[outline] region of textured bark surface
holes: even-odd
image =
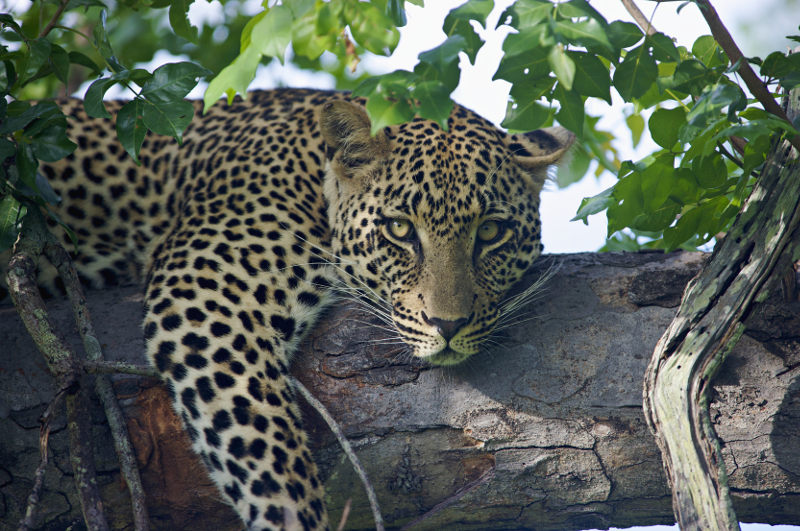
[[[710,386],[718,369],[744,329],[743,319],[749,314],[754,301],[767,295],[769,279],[795,273],[794,264],[800,257],[800,168],[797,162],[798,154],[786,140],[774,143],[749,197],[702,270],[686,289],[676,316],[659,341],[651,357],[644,383],[644,415],[660,449],[673,494],[674,512],[681,529],[701,529],[711,531],[739,531],[739,525],[729,493],[725,463],[709,414]],[[788,121],[800,115],[800,90],[793,90],[788,98]],[[781,289],[787,299],[796,299],[796,280]],[[704,1],[706,19],[717,16],[712,6]]]
[[[367,324],[371,318],[346,305],[333,309],[314,332],[297,358],[293,372],[327,405],[357,449],[376,489],[387,523],[402,526],[441,503],[453,502],[413,528],[479,528],[587,529],[673,522],[671,503],[658,450],[640,411],[642,378],[652,349],[672,318],[684,285],[702,266],[703,254],[587,254],[550,257],[540,261],[540,270],[555,262],[562,264],[540,300],[532,304],[522,318],[535,317],[509,330],[497,347],[456,369],[430,369],[379,341],[380,330]],[[767,301],[751,312],[744,337],[726,361],[715,386],[712,416],[721,439],[737,515],[744,521],[800,524],[800,313],[797,305]],[[119,375],[114,384],[125,408],[155,529],[239,529],[238,521],[220,501],[198,461],[187,451],[188,443],[158,381]],[[34,352],[12,308],[2,307],[0,317],[0,529],[17,526],[38,460],[38,419],[54,391],[41,356]],[[137,288],[89,294],[92,313],[108,359],[142,361],[141,299]],[[365,494],[322,422],[310,411],[306,418],[317,447],[317,459],[327,480],[333,522],[348,498],[354,499],[349,528],[372,527]],[[67,435],[62,422],[54,424],[40,521],[44,529],[61,529],[80,519],[65,447]],[[110,524],[116,529],[130,529],[130,506],[120,477],[107,427],[99,422],[93,426],[100,486]],[[52,304],[55,322],[66,331],[73,326],[65,304]]]

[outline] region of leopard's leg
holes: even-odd
[[[308,270],[309,278],[299,280],[288,263],[276,268],[274,255],[255,253],[245,238],[233,245],[231,234],[199,240],[177,232],[156,248],[146,291],[145,333],[149,358],[166,380],[176,409],[183,420],[195,449],[203,458],[211,476],[250,529],[326,529],[327,517],[323,503],[323,491],[300,421],[300,416],[288,378],[288,355],[300,336],[311,324],[326,295],[318,286],[326,283],[326,268],[318,266]],[[308,254],[297,253],[296,263],[308,260]]]

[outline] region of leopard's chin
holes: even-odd
[[[432,355],[423,358],[432,365],[439,366],[450,366],[459,364],[476,353],[469,353],[457,351],[451,348],[447,347]]]

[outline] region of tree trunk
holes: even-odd
[[[765,298],[770,291],[769,280],[789,273],[792,278],[782,291],[784,297],[793,299],[797,296],[793,265],[800,257],[800,170],[796,152],[788,141],[776,142],[766,160],[757,182],[742,209],[698,276],[691,281],[683,296],[677,314],[657,344],[647,370],[644,387],[644,415],[660,447],[673,495],[673,509],[682,530],[738,531],[739,525],[729,492],[726,463],[710,417],[709,406],[714,376],[745,328],[743,321],[757,298]],[[789,120],[800,115],[800,90],[793,90],[787,98]]]
[[[540,260],[538,272],[560,263],[539,301],[528,306],[530,320],[508,330],[495,349],[452,369],[430,369],[379,341],[382,331],[365,323],[372,319],[350,306],[335,307],[311,335],[295,362],[294,373],[330,410],[353,443],[369,475],[389,526],[402,526],[431,511],[414,529],[525,528],[564,530],[672,523],[671,497],[655,441],[646,426],[641,407],[641,383],[652,350],[673,317],[685,284],[701,267],[705,256],[699,253],[554,255]],[[722,367],[712,392],[711,417],[721,441],[734,506],[740,520],[800,524],[800,315],[797,304],[775,299],[759,302],[750,313],[745,333]],[[234,515],[223,505],[188,445],[162,386],[153,379],[126,375],[113,377],[116,391],[122,400],[142,474],[153,529],[240,529]],[[25,509],[25,502],[38,462],[38,418],[52,398],[53,387],[43,363],[11,307],[2,307],[0,319],[0,529],[15,527]],[[107,359],[142,362],[141,301],[138,288],[89,293],[90,306]],[[315,412],[307,412],[306,421],[316,445],[316,458],[327,481],[332,522],[336,522],[348,497],[353,499],[348,528],[372,528],[366,497],[348,462]],[[44,529],[61,529],[80,519],[66,448],[64,421],[51,423],[50,458],[38,520]],[[106,424],[93,425],[100,489],[111,527],[131,530],[130,508]],[[54,321],[65,331],[73,327],[66,302],[51,303]]]

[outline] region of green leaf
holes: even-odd
[[[405,122],[411,120],[414,116],[414,110],[408,99],[392,96],[392,99],[386,99],[379,94],[368,99],[366,109],[370,117],[372,124],[372,130],[373,134],[388,126]]]
[[[54,205],[58,205],[61,201],[61,197],[57,195],[46,177],[42,173],[37,171],[35,179],[36,189],[43,199],[48,203]]]
[[[106,109],[103,102],[104,94],[117,82],[111,78],[100,78],[92,83],[87,90],[84,97],[84,109],[89,116],[97,118],[110,118],[111,116]]]
[[[248,86],[255,76],[256,69],[261,59],[261,53],[252,47],[248,47],[230,64],[223,69],[209,84],[204,95],[204,112],[208,110],[223,94],[227,94],[229,105],[236,93],[246,94]]]
[[[193,43],[198,44],[198,32],[197,28],[191,25],[188,16],[189,9],[194,0],[172,0],[169,10],[169,22],[175,34]]]
[[[604,211],[610,206],[618,204],[618,200],[614,198],[614,187],[611,187],[594,196],[589,198],[583,198],[576,214],[570,221],[574,221],[581,220],[588,225],[588,216]]]
[[[100,54],[109,65],[112,71],[117,72],[124,70],[124,68],[118,61],[113,51],[106,29],[106,24],[107,14],[106,10],[102,10],[100,16],[100,22],[94,26],[93,33],[93,38],[94,44]]]
[[[16,150],[16,145],[12,142],[6,138],[0,137],[0,166],[2,166],[3,162],[7,159],[15,154]]]
[[[530,36],[524,31],[517,34],[511,34],[507,36],[503,44],[504,53],[493,79],[504,79],[513,83],[526,79],[532,79],[549,76],[550,72],[547,50],[542,47],[530,47]]]
[[[705,188],[709,189],[721,186],[726,182],[728,174],[724,161],[719,153],[714,152],[708,156],[698,157],[692,160],[692,170],[700,185]]]
[[[50,56],[51,48],[51,43],[45,38],[38,38],[28,42],[28,49],[26,55],[24,66],[21,70],[20,75],[20,82],[23,83],[29,80],[46,64]]]
[[[448,126],[448,119],[453,108],[454,104],[450,96],[451,90],[439,81],[425,81],[416,85],[411,92],[411,96],[416,100],[419,110],[420,117],[432,120],[438,123],[442,129],[447,130]]]
[[[154,102],[166,103],[184,98],[196,85],[199,79],[212,74],[210,70],[190,62],[167,63],[159,67],[152,73],[152,77],[142,87],[142,95]]]
[[[568,90],[559,83],[555,86],[554,97],[559,101],[560,107],[555,116],[559,123],[580,137],[583,133],[584,115],[584,105],[581,97],[575,90]]]
[[[541,25],[547,26],[547,24],[542,24],[552,18],[553,4],[546,0],[517,0],[502,14],[498,22],[498,26],[506,21],[507,18],[511,18],[511,26],[521,30],[527,27],[531,27]]]
[[[127,103],[118,111],[116,119],[116,128],[118,137],[121,143],[124,148],[138,165],[139,161],[138,155],[147,131],[142,119],[143,103],[141,99],[134,99]]]
[[[625,118],[627,126],[631,132],[632,142],[634,148],[640,143],[645,124],[644,119],[641,114],[635,113],[629,115]]]
[[[52,43],[49,62],[53,69],[53,72],[60,81],[65,84],[68,82],[69,75],[70,59],[69,54],[60,46]]]
[[[16,161],[16,165],[21,183],[25,185],[32,190],[36,190],[35,178],[38,168],[38,161],[35,157],[32,147],[28,144],[22,144],[17,151]]]
[[[467,55],[471,63],[475,63],[477,53],[483,44],[483,40],[478,35],[472,27],[471,21],[475,20],[485,27],[486,23],[486,18],[493,8],[494,0],[473,0],[465,3],[449,12],[444,21],[443,26],[443,30],[448,37],[456,35],[461,35],[464,39],[464,51]]]
[[[575,74],[573,88],[581,95],[587,97],[596,97],[601,98],[611,104],[610,87],[610,78],[609,69],[595,56],[591,54],[583,52],[569,52],[569,56],[573,61],[575,65]]]
[[[667,252],[676,249],[683,243],[690,239],[696,233],[701,221],[702,211],[696,208],[683,213],[675,226],[665,229],[663,233],[663,238]]]
[[[548,61],[560,84],[564,86],[567,90],[571,90],[574,80],[576,67],[574,62],[565,52],[563,45],[559,44],[552,47],[548,56]]]
[[[80,8],[97,7],[105,8],[107,7],[104,3],[99,0],[69,0],[65,9],[67,11],[74,9]]]
[[[407,21],[403,0],[388,0],[386,7],[386,13],[397,27],[402,27],[406,25]]]
[[[581,146],[572,147],[570,154],[565,163],[559,164],[556,169],[556,183],[559,189],[562,189],[581,180],[587,172],[593,159],[586,149]]]
[[[53,101],[42,101],[31,107],[27,102],[14,101],[8,104],[8,117],[4,120],[0,122],[0,134],[8,134],[22,129],[28,127],[31,123],[40,118],[57,113],[61,113],[58,107]]]
[[[535,100],[531,99],[521,103],[509,101],[505,118],[501,124],[505,128],[515,131],[529,131],[534,130],[542,126],[549,119],[552,114],[552,109]]]
[[[579,44],[596,53],[600,53],[605,52],[609,54],[613,53],[613,47],[606,33],[606,27],[595,19],[591,18],[584,21],[557,21],[555,24],[555,32],[560,35],[569,40],[570,43]]]
[[[654,141],[659,145],[669,150],[673,148],[678,140],[678,135],[680,128],[686,121],[686,110],[681,107],[677,107],[672,109],[667,109],[661,108],[654,111],[649,120],[648,124],[651,135]]]
[[[676,62],[680,60],[680,55],[672,39],[664,34],[659,32],[647,37],[647,41],[652,47],[654,59],[663,62],[674,61]]]
[[[705,35],[698,38],[694,43],[692,47],[692,53],[709,68],[713,68],[717,66],[723,66],[728,63],[727,59],[724,55],[715,39],[709,35]]]
[[[59,160],[73,152],[77,146],[71,141],[67,135],[65,126],[60,127],[49,127],[45,129],[40,133],[33,137],[31,146],[36,157],[40,160],[47,162],[53,162]]]
[[[715,120],[717,116],[725,107],[729,107],[728,118],[730,120],[735,119],[735,112],[743,109],[746,105],[746,98],[740,88],[736,85],[726,82],[722,82],[712,87],[707,87],[705,91],[687,115],[687,121],[690,126],[699,127],[704,127],[711,121]]]
[[[356,9],[356,14],[349,22],[349,26],[355,40],[369,51],[377,55],[390,56],[399,42],[399,32],[389,17],[375,5],[365,2],[356,2],[352,4]]]
[[[695,59],[689,59],[682,62],[678,65],[674,74],[672,86],[681,91],[689,93],[693,95],[699,95],[713,75],[704,64]]]
[[[293,19],[291,10],[286,5],[276,5],[268,10],[264,16],[252,27],[249,46],[266,56],[276,57],[283,63],[285,52],[291,40]],[[243,46],[242,54],[245,50],[245,46]]]
[[[607,32],[608,38],[615,50],[619,51],[621,49],[633,46],[639,42],[644,35],[637,25],[629,22],[618,21],[614,21],[609,24]]]
[[[440,45],[428,51],[419,54],[419,59],[420,63],[415,67],[415,73],[423,79],[428,80],[438,80],[448,87],[450,91],[454,90],[458,84],[460,71],[458,65],[458,56],[466,44],[464,38],[460,35],[455,35],[448,38]]]
[[[145,126],[150,130],[158,134],[167,135],[175,138],[180,143],[182,140],[182,134],[193,118],[194,108],[189,101],[171,101],[162,103],[156,102],[149,102],[142,107],[142,118]]]
[[[655,82],[658,75],[658,69],[653,58],[649,53],[647,46],[643,45],[629,51],[624,60],[616,68],[613,79],[615,88],[627,102],[642,96]]]
[[[93,75],[98,75],[102,72],[102,68],[98,67],[94,62],[94,61],[84,54],[80,52],[76,51],[72,51],[68,53],[69,57],[69,61],[74,64],[78,64],[85,67],[89,68],[92,72],[90,73]]]
[[[9,194],[0,199],[0,251],[6,250],[11,248],[15,242],[19,231],[19,222],[25,213],[25,209],[16,198]]]

